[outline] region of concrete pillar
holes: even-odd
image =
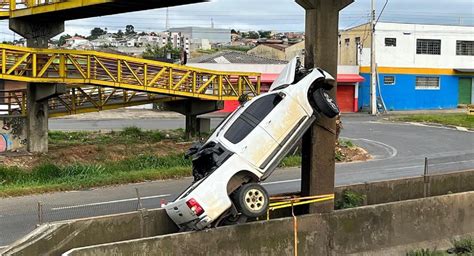
[[[185,100],[178,100],[174,101],[166,102],[163,106],[165,110],[177,112],[185,115],[186,119],[186,131],[185,133],[187,138],[190,138],[196,135],[200,132],[200,128],[197,116],[200,115],[220,110],[224,107],[223,101],[200,100],[192,99],[187,99]]]
[[[45,89],[51,90],[55,85],[51,85],[31,83],[27,85],[27,119],[26,123],[27,145],[27,150],[32,153],[44,153],[48,151],[48,101],[49,97],[42,91]],[[64,21],[46,21],[32,20],[10,19],[9,24],[10,29],[24,37],[27,41],[27,46],[34,48],[48,48],[48,40],[64,31]],[[54,87],[51,91],[57,91]]]
[[[305,67],[309,68],[320,67],[336,77],[337,73],[338,47],[338,29],[339,11],[349,4],[354,0],[296,0],[306,11],[305,54]],[[323,116],[313,125],[303,137],[302,154],[302,175],[301,188],[303,196],[310,196],[328,194],[334,194],[335,172],[336,118],[330,119]],[[334,207],[334,201],[327,201],[327,202],[310,205],[305,211],[311,213],[320,213],[333,211]],[[336,87],[330,93],[335,99],[336,93]]]
[[[189,114],[185,116],[185,131],[186,139],[189,139],[195,136],[199,133],[199,129],[198,124],[197,115],[193,115]]]

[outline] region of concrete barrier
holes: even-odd
[[[155,236],[174,233],[178,230],[162,209],[151,210],[76,220],[53,223],[44,225],[27,236],[11,245],[6,251],[4,255],[59,255],[73,248]],[[425,183],[425,179],[421,177],[344,186],[336,188],[336,201],[343,191],[348,189],[367,196],[367,204],[377,204],[423,197],[425,189],[428,195],[440,195],[474,190],[474,171],[463,172],[431,176],[426,180],[430,183]],[[273,218],[280,213],[272,213]],[[283,212],[281,216],[287,214]]]
[[[298,255],[404,255],[409,249],[428,244],[438,248],[448,239],[458,236],[474,233],[474,192],[462,193],[369,206],[338,211],[328,214],[305,215],[297,218]],[[284,218],[263,222],[259,222],[195,232],[181,233],[74,249],[62,255],[69,256],[136,255],[292,255],[295,249],[294,244],[294,218]]]
[[[20,255],[28,256],[33,255],[38,256],[43,255],[48,256],[59,255],[69,249],[86,246],[153,236],[178,232],[177,228],[168,216],[164,210],[160,209],[154,210],[144,210],[130,213],[113,215],[92,218],[58,222],[43,225],[24,238],[16,242],[4,251],[2,255]]]
[[[425,177],[417,177],[376,182],[361,184],[353,184],[346,186],[341,186],[336,188],[336,200],[338,200],[344,190],[350,190],[366,196],[366,205],[371,205],[420,198],[432,196],[444,195],[450,193],[456,193],[470,191],[474,191],[474,170],[469,170],[467,171],[444,174],[433,175]]]

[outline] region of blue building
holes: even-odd
[[[378,76],[378,95],[381,95],[388,110],[452,109],[464,104],[474,104],[474,26],[452,26],[388,23],[378,23],[375,36],[376,44],[376,57]],[[359,85],[359,109],[368,109],[370,104],[370,47],[370,38],[363,41],[363,34],[367,27],[367,23],[360,26],[341,32],[341,60],[350,62],[345,64],[349,64],[353,61],[360,65],[360,73],[366,80]]]

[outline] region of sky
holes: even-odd
[[[216,28],[231,28],[242,31],[253,30],[270,30],[278,32],[297,31],[304,31],[304,10],[292,0],[213,0],[208,2],[168,8],[170,27],[194,26],[210,27],[212,21]],[[474,26],[474,0],[388,0],[385,10],[380,17],[380,21],[432,24],[467,25]],[[108,32],[115,32],[119,29],[125,30],[125,26],[129,24],[134,25],[136,31],[153,31],[157,32],[165,30],[166,22],[166,8],[146,11],[70,21],[66,22],[66,33],[88,35],[91,29],[95,27],[107,28]],[[371,0],[356,0],[342,11],[340,17],[340,28],[343,29],[364,23],[369,21]],[[12,40],[13,32],[9,31],[7,21],[0,21],[0,40]],[[387,0],[376,0],[377,12],[378,16]]]

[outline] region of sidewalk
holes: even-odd
[[[53,119],[61,120],[59,119],[78,120],[116,120],[125,119],[129,120],[144,119],[182,119],[185,117],[180,114],[175,112],[163,111],[158,111],[143,109],[113,109],[115,110],[110,110],[73,115],[55,118]]]

